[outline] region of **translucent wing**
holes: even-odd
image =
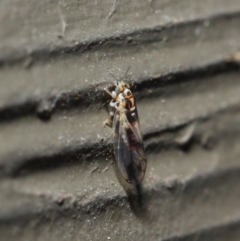
[[[114,150],[119,169],[124,179],[129,182],[136,185],[142,181],[144,177],[147,164],[147,162],[143,144],[141,132],[138,120],[138,115],[136,110],[134,115],[129,111],[125,109],[121,109],[116,111],[113,124],[114,130]]]

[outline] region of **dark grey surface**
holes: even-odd
[[[6,0],[0,3],[0,191],[0,224],[1,240],[196,240],[239,240],[240,220],[240,117],[239,113],[240,99],[239,65],[240,57],[240,2],[235,0],[225,1],[130,1],[67,1],[25,2]],[[134,199],[129,199],[124,191],[131,192],[131,187],[119,184],[112,166],[112,146],[111,129],[101,127],[108,114],[103,106],[108,99],[102,88],[112,85],[111,72],[119,78],[123,77],[127,67],[131,66],[128,76],[136,98],[148,159],[147,173],[143,184],[141,205]]]

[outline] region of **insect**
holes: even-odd
[[[105,90],[112,98],[109,104],[110,106],[110,114],[108,119],[103,124],[113,128],[114,142],[114,152],[116,161],[121,174],[124,179],[128,182],[132,184],[136,185],[141,183],[144,177],[147,165],[147,160],[143,144],[142,135],[139,122],[135,99],[130,89],[130,85],[122,81],[117,81],[115,84],[116,87],[114,91],[110,92],[109,90],[105,89]]]

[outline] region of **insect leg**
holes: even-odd
[[[111,99],[116,99],[117,97],[116,91],[114,91],[110,92],[108,89],[104,89],[106,93],[107,93],[113,98]]]
[[[113,116],[109,115],[109,116],[103,123],[103,127],[107,126],[111,128],[112,128],[113,122]]]
[[[103,123],[104,128],[106,125],[110,127],[111,129],[113,124],[113,119],[115,110],[111,104],[111,103],[115,103],[112,101],[110,103],[111,108],[109,114],[109,116]]]

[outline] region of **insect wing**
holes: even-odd
[[[146,159],[145,151],[143,146],[142,137],[139,124],[137,117],[137,111],[133,117],[131,112],[125,109],[116,111],[114,118],[114,150],[119,169],[124,179],[129,182],[133,184],[137,184],[141,182],[144,177],[147,164]]]

